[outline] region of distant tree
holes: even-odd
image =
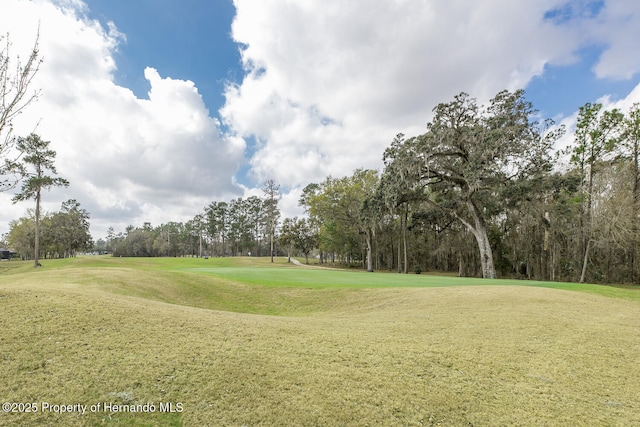
[[[309,264],[309,255],[313,249],[317,247],[318,241],[318,235],[314,228],[310,219],[305,218],[295,219],[293,227],[294,246],[304,254],[306,264]]]
[[[91,249],[93,245],[93,241],[90,233],[89,214],[86,209],[81,208],[80,204],[74,198],[62,203],[60,212],[53,214],[51,218],[51,223],[52,227],[50,239],[57,247],[58,256],[66,257],[73,256],[79,251],[85,251]]]
[[[326,252],[324,251],[328,248],[323,244],[323,240],[320,231],[322,228],[322,218],[317,215],[311,213],[311,209],[312,203],[322,190],[321,185],[316,183],[311,183],[304,187],[301,195],[298,201],[298,206],[302,207],[308,216],[309,222],[317,236],[317,248],[319,251],[319,260],[320,264],[324,264]]]
[[[378,185],[378,173],[374,170],[357,169],[352,176],[337,178],[327,177],[323,183],[310,185],[306,187],[300,202],[305,204],[312,220],[320,223],[319,243],[323,249],[342,256],[348,264],[355,256],[366,261],[366,267],[367,271],[373,271],[373,237],[375,225],[375,218],[364,202],[373,195]]]
[[[12,164],[10,170],[20,175],[24,179],[20,192],[13,197],[13,202],[32,200],[36,200],[35,218],[34,268],[39,266],[39,239],[41,192],[57,186],[68,186],[69,182],[65,179],[58,177],[53,177],[46,174],[48,173],[57,174],[54,162],[56,156],[56,152],[49,148],[50,141],[45,141],[35,134],[30,134],[27,138],[19,137],[17,141],[17,147],[23,155],[20,161]]]
[[[38,32],[33,48],[26,61],[22,62],[18,55],[13,62],[10,52],[11,43],[8,35],[4,36],[0,35],[0,85],[0,191],[5,191],[14,187],[21,176],[15,174],[15,169],[10,166],[16,159],[10,154],[15,142],[12,123],[13,119],[18,115],[32,102],[38,97],[38,91],[29,92],[29,89],[42,61],[40,57],[38,44],[39,36]]]
[[[280,229],[280,234],[278,240],[282,247],[287,248],[288,258],[288,262],[290,262],[291,255],[294,248],[298,249],[305,257],[306,264],[309,264],[309,255],[313,249],[317,247],[318,243],[318,235],[316,230],[312,223],[312,219],[295,217],[293,218],[285,218]]]
[[[256,256],[261,256],[260,245],[261,238],[268,230],[268,218],[265,217],[264,212],[265,202],[257,196],[253,195],[244,200],[248,222],[251,229],[252,239],[255,245],[252,253]]]
[[[34,252],[35,228],[35,222],[33,216],[31,215],[28,217],[22,217],[16,220],[10,221],[9,226],[8,243],[10,248],[18,253],[23,260],[32,258],[31,256]],[[29,211],[33,214],[33,210]]]
[[[198,214],[189,222],[191,230],[196,233],[198,240],[198,257],[202,258],[203,246],[203,235],[205,227],[205,220],[203,214]]]
[[[287,262],[290,263],[291,261],[292,252],[294,247],[296,235],[295,234],[295,224],[297,220],[297,217],[293,218],[285,218],[282,223],[280,230],[278,239],[280,246],[287,249]]]
[[[113,255],[114,247],[116,242],[117,236],[113,227],[111,226],[110,226],[107,231],[106,242],[106,246],[105,248],[107,252],[111,252]]]
[[[84,251],[92,249],[93,243],[89,230],[89,213],[84,209],[80,208],[80,204],[75,200],[71,199],[63,203],[60,211],[58,212],[41,215],[39,222],[39,254],[45,258],[58,258],[75,256],[78,251]],[[34,254],[35,228],[33,210],[29,210],[29,216],[10,223],[10,235],[23,258],[28,254]],[[26,223],[30,225],[25,227]]]
[[[602,104],[594,104],[588,103],[580,108],[576,128],[574,144],[571,148],[571,161],[578,169],[582,178],[581,194],[582,208],[581,227],[583,236],[582,245],[583,260],[580,278],[581,283],[585,281],[589,256],[592,240],[593,192],[594,180],[604,155],[613,151],[618,140],[623,122],[623,115],[618,109],[602,112]]]
[[[252,223],[249,208],[249,204],[246,199],[240,198],[231,200],[228,206],[228,219],[229,228],[228,237],[231,247],[231,252],[234,257],[250,251],[253,243]]]
[[[281,196],[279,189],[280,187],[274,180],[270,179],[264,183],[262,190],[265,196],[264,201],[264,210],[270,245],[270,254],[271,262],[273,262],[274,254],[274,248],[275,234],[277,222],[280,216],[280,212],[278,208],[278,204]]]
[[[638,234],[639,230],[638,224],[640,212],[640,104],[636,102],[625,116],[623,123],[623,134],[618,149],[622,156],[629,159],[632,171],[632,204],[631,208],[632,228],[632,234],[630,256],[630,261],[631,279],[634,284],[637,280],[637,254],[640,241]]]
[[[212,202],[205,208],[206,224],[206,229],[210,238],[216,245],[220,244],[220,249],[214,249],[215,253],[220,256],[226,256],[225,244],[228,236],[229,220],[228,203],[224,202]]]
[[[107,243],[104,239],[100,238],[95,242],[95,245],[93,249],[94,251],[99,253],[100,254],[104,253],[106,251],[106,247]]]
[[[181,236],[183,231],[183,223],[171,221],[161,226],[162,232],[162,240],[166,239],[167,247],[167,256],[178,256],[181,250],[180,245]]]
[[[141,228],[136,228],[129,232],[123,242],[123,253],[125,256],[138,257],[147,257],[152,255],[152,243],[149,232],[148,232]]]

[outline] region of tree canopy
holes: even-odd
[[[386,167],[385,172],[390,182],[400,182],[407,189],[416,187],[423,189],[423,200],[446,215],[451,216],[464,225],[475,237],[479,250],[483,277],[496,278],[492,251],[487,230],[487,222],[501,212],[500,203],[504,192],[550,169],[549,148],[554,141],[542,132],[537,123],[529,121],[533,111],[531,104],[525,100],[523,90],[512,93],[504,91],[494,97],[488,107],[481,107],[466,93],[459,94],[451,102],[438,105],[434,110],[434,118],[427,126],[427,133],[404,140],[397,140],[385,154]]]

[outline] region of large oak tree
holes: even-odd
[[[478,245],[483,278],[496,278],[492,249],[487,230],[488,220],[500,213],[501,195],[505,188],[516,185],[549,168],[548,154],[550,147],[558,136],[559,132],[545,132],[546,128],[531,120],[535,112],[524,96],[524,92],[520,90],[515,92],[503,91],[497,94],[487,107],[479,106],[474,98],[465,93],[458,94],[452,102],[439,104],[434,110],[434,119],[428,124],[426,133],[408,139],[388,158],[385,173],[401,174],[401,179],[411,180],[425,187],[428,203],[459,221],[473,234]]]

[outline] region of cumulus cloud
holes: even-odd
[[[221,112],[224,122],[239,136],[254,142],[255,151],[250,160],[253,175],[257,182],[271,177],[296,189],[329,174],[344,175],[359,167],[380,167],[382,152],[396,133],[416,134],[422,132],[436,103],[449,101],[457,92],[466,91],[483,103],[500,90],[524,88],[531,79],[544,73],[545,66],[570,64],[579,60],[579,50],[586,46],[606,46],[594,71],[598,77],[629,77],[640,68],[635,40],[640,26],[639,6],[623,0],[609,0],[605,3],[558,0],[531,2],[514,2],[510,0],[485,0],[481,2],[403,1],[373,3],[314,0],[295,2],[280,0],[258,3],[247,0],[234,0],[237,11],[231,34],[242,47],[242,59],[247,75],[241,83],[227,87],[227,102]]]
[[[485,100],[500,90],[521,88],[535,75],[542,73],[545,64],[566,59],[576,45],[565,29],[543,19],[544,11],[555,2],[517,2],[493,0],[470,3],[427,1],[409,1],[368,3],[327,1],[290,2],[285,0],[257,3],[244,0],[235,0],[237,13],[233,26],[233,38],[243,46],[242,59],[247,75],[241,84],[228,86],[226,106],[220,111],[223,119],[239,136],[256,139],[256,150],[250,162],[257,181],[270,177],[291,186],[300,186],[330,174],[346,174],[358,167],[379,167],[382,151],[398,132],[419,133],[428,121],[433,107],[464,90]]]
[[[34,130],[46,140],[50,140],[58,155],[56,162],[59,174],[71,182],[69,189],[59,190],[50,199],[58,202],[47,205],[48,210],[59,210],[60,199],[75,198],[93,215],[92,227],[98,230],[98,235],[110,225],[121,228],[129,224],[139,225],[144,221],[161,222],[189,219],[213,198],[242,193],[242,189],[234,182],[234,176],[243,160],[245,145],[242,139],[222,136],[219,122],[212,117],[193,82],[163,77],[153,68],[144,69],[144,75],[150,86],[148,99],[139,99],[128,89],[115,85],[113,75],[117,66],[113,55],[124,38],[112,22],[105,28],[98,22],[85,18],[86,6],[80,1],[59,1],[54,4],[44,1],[4,0],[0,28],[8,30],[16,52],[28,52],[40,25],[40,46],[44,61],[33,86],[42,90],[41,98],[26,110],[17,123],[17,134],[27,134]],[[11,208],[19,217],[30,204],[21,204]],[[9,195],[2,194],[3,204],[9,205]]]
[[[608,0],[600,15],[595,21],[592,31],[597,42],[606,46],[604,51],[594,69],[597,76],[603,78],[628,79],[640,72],[640,57],[637,40],[640,40],[640,3],[623,0]]]

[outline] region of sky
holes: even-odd
[[[397,133],[416,135],[424,132],[436,104],[449,101],[464,91],[486,104],[498,91],[523,88],[542,118],[552,118],[569,129],[561,144],[570,144],[578,109],[588,101],[626,110],[640,99],[640,4],[635,0],[549,0],[527,1],[499,0],[404,0],[361,2],[338,0],[83,0],[0,0],[0,34],[9,35],[11,57],[25,57],[33,46],[39,27],[39,47],[44,61],[31,86],[41,94],[14,122],[16,135],[25,136],[33,131],[52,144],[59,176],[69,179],[70,186],[43,194],[45,211],[58,211],[62,202],[74,198],[90,213],[93,239],[105,238],[108,226],[122,232],[128,226],[190,220],[211,202],[261,194],[262,183],[271,178],[282,187],[281,211],[284,217],[303,213],[297,202],[301,189],[310,183],[351,174],[357,168],[382,169],[382,154]],[[7,233],[10,221],[26,215],[33,202],[11,203],[12,191],[0,193],[0,233]]]

